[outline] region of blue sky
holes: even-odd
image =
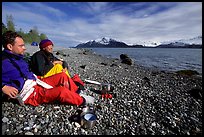
[[[16,30],[22,28],[24,32],[29,32],[30,29],[37,27],[40,33],[44,33],[53,41],[55,45],[63,47],[72,47],[84,42],[91,40],[100,39],[104,37],[112,38],[116,40],[122,41],[128,44],[135,44],[143,41],[158,42],[183,39],[196,37],[202,35],[202,2],[2,2],[2,21],[6,26],[6,15],[13,15]]]

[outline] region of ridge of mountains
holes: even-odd
[[[196,37],[188,39],[184,39],[172,41],[168,41],[159,43],[153,42],[144,42],[139,44],[135,44],[129,45],[124,42],[112,39],[112,38],[103,37],[102,39],[91,40],[87,42],[83,43],[77,45],[76,48],[149,48],[147,47],[156,48],[202,48],[202,36],[197,36],[199,37]]]

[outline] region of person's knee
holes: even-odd
[[[67,77],[67,74],[65,72],[61,72],[61,74],[63,77]]]
[[[82,104],[84,100],[83,99],[79,94],[71,92],[67,89],[63,87],[62,87],[60,95],[60,101],[64,103],[75,104],[73,105],[78,105]]]

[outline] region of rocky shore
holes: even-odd
[[[56,103],[52,104],[44,104],[37,107],[29,106],[21,106],[12,102],[2,102],[2,135],[87,135],[202,135],[202,76],[187,76],[174,73],[147,69],[136,64],[130,65],[122,63],[120,59],[105,58],[86,49],[77,49],[70,48],[53,53],[58,57],[63,59],[68,62],[70,75],[78,74],[82,80],[88,79],[104,83],[111,83],[114,87],[112,99],[105,99],[99,94],[90,90],[91,84],[86,84],[85,86],[87,95],[93,96],[96,100],[94,107],[97,118],[95,126],[91,129],[84,129],[80,124],[77,118],[80,109],[80,107],[69,105],[61,105]]]

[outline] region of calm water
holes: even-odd
[[[166,48],[168,49],[162,48],[92,48],[92,50],[96,53],[107,57],[116,58],[120,59],[120,54],[126,54],[136,62],[136,63],[146,67],[154,68],[162,70],[173,71],[181,70],[184,69],[188,69],[195,70],[202,74],[202,49],[198,49],[174,48]]]

